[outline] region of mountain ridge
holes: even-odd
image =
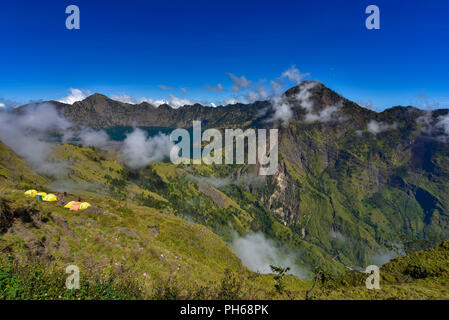
[[[226,125],[231,126],[254,123],[259,126],[271,126],[272,124],[265,121],[269,116],[274,104],[269,100],[222,105],[214,107],[201,105],[197,103],[174,108],[166,103],[157,107],[147,102],[132,104],[115,100],[99,93],[94,93],[83,100],[68,104],[53,100],[44,102],[53,104],[59,112],[65,115],[67,119],[78,125],[86,125],[98,129],[119,126],[164,127],[191,127],[193,120],[202,120],[205,126],[222,128]],[[410,106],[395,106],[379,112],[363,107],[352,101],[348,100],[319,82],[304,81],[300,84],[287,90],[280,96],[292,105],[293,117],[296,121],[303,116],[303,109],[294,98],[300,93],[302,87],[315,83],[315,87],[311,89],[311,95],[310,100],[313,105],[313,111],[318,113],[327,107],[339,104],[343,104],[343,113],[358,120],[381,120],[385,117],[392,114],[403,114],[411,111],[418,117],[423,115],[426,111]],[[16,108],[16,112],[24,112],[31,104],[27,104]],[[449,109],[432,110],[432,114],[446,114]],[[261,114],[265,110],[269,111],[265,114]]]

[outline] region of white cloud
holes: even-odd
[[[262,86],[260,86],[257,88],[257,92],[259,96],[262,100],[268,99],[270,96],[270,94],[266,88]]]
[[[271,100],[272,108],[273,108],[275,112],[270,121],[273,121],[280,120],[285,124],[287,124],[290,120],[293,114],[290,104],[285,99],[283,96],[276,96]]]
[[[395,249],[393,250],[380,249],[372,252],[371,256],[369,258],[370,263],[375,264],[373,265],[381,266],[398,257],[399,256],[404,256],[405,252],[401,245],[398,245],[394,244]]]
[[[303,279],[307,278],[307,270],[300,268],[296,262],[298,258],[296,255],[289,251],[276,245],[272,240],[266,238],[264,234],[259,232],[250,234],[243,237],[235,237],[232,243],[232,249],[236,255],[240,258],[243,264],[251,270],[263,274],[272,273],[270,265],[278,266],[283,268],[287,267],[291,268],[291,273]]]
[[[258,96],[257,92],[252,91],[248,91],[246,95],[245,96],[246,99],[252,102],[253,101],[255,101],[259,99],[259,94]]]
[[[423,115],[422,115],[416,119],[416,123],[420,126],[420,131],[426,134],[430,135],[432,132],[432,113],[430,109],[425,111],[424,111]]]
[[[283,94],[278,94],[273,96],[271,100],[272,110],[274,110],[274,115],[267,121],[270,122],[280,120],[285,124],[288,124],[293,114],[290,103]],[[317,85],[317,82],[308,82],[301,85],[299,93],[295,97],[296,100],[302,108],[306,109],[307,114],[312,113],[313,103],[310,98],[311,98],[312,94],[311,90]],[[322,115],[324,116],[328,114],[327,113]],[[275,81],[271,84],[276,83]],[[331,111],[330,109],[326,112]]]
[[[159,89],[160,88],[163,90],[174,90],[172,89],[174,88],[163,85],[159,85]]]
[[[224,105],[233,105],[239,103],[244,103],[246,102],[242,100],[237,97],[230,97],[232,98],[227,98],[223,100]]]
[[[293,82],[296,84],[297,84],[301,83],[302,79],[310,75],[311,74],[301,74],[299,70],[297,69],[295,65],[293,65],[287,70],[283,73],[282,72],[281,78],[286,78],[292,82]]]
[[[375,134],[377,134],[385,131],[392,130],[396,129],[398,125],[397,124],[397,123],[390,124],[376,121],[377,120],[372,120],[368,123],[367,128],[367,129],[370,133]]]
[[[243,76],[239,77],[229,72],[228,71],[228,76],[230,77],[233,82],[232,89],[232,91],[240,91],[245,89],[251,86],[252,82],[246,79],[246,77],[242,75]]]
[[[314,122],[321,122],[338,121],[339,119],[338,112],[341,108],[338,106],[328,106],[324,108],[324,109],[317,113],[307,113],[305,117],[304,121],[309,123]]]
[[[308,123],[317,122],[342,121],[345,119],[339,113],[342,106],[342,102],[332,106],[327,106],[320,111],[313,111],[314,103],[312,100],[313,90],[320,82],[314,81],[308,82],[301,83],[299,87],[299,91],[294,98],[296,103],[302,108],[305,109],[305,113],[304,122]],[[274,110],[274,114],[268,121],[273,121],[280,120],[287,125],[293,115],[292,106],[294,102],[287,100],[284,94],[278,94],[273,96],[271,100],[272,110]],[[293,67],[283,73],[283,76],[287,77],[286,73],[293,79],[300,79],[296,68]],[[282,81],[272,81],[270,85],[274,90],[279,91],[282,86]]]
[[[252,90],[250,90],[244,95],[245,99],[249,102],[259,101],[266,100],[270,97],[270,93],[268,91],[264,86],[260,85],[258,86]]]
[[[416,123],[419,125],[419,130],[423,133],[427,135],[438,135],[436,138],[443,142],[447,142],[449,138],[449,114],[439,116],[435,119],[432,115],[432,111],[433,110],[429,109],[424,111],[422,115],[416,119]]]
[[[319,82],[309,82],[302,85],[299,92],[296,96],[296,99],[299,103],[301,107],[307,110],[307,112],[312,112],[313,108],[313,101],[311,100],[312,94],[312,89],[316,87],[318,83]]]
[[[141,98],[139,101],[139,103],[145,102],[157,107],[163,104],[169,104],[169,101],[164,99],[155,100],[151,98]]]
[[[259,100],[265,100],[271,97],[281,96],[287,89],[285,79],[289,81],[294,83],[295,85],[299,85],[305,77],[311,75],[308,73],[302,74],[294,65],[282,73],[280,77],[269,82],[269,88],[271,92],[270,94],[268,90],[269,89],[264,86],[259,85],[257,89],[257,94],[251,92],[252,96],[247,96],[248,100],[252,101]],[[313,87],[316,83],[312,82],[309,84],[305,85],[305,91],[301,94],[308,94],[309,90],[308,86]],[[306,101],[308,98],[308,96],[303,97],[299,95],[298,100]],[[257,96],[257,100],[253,98]],[[286,109],[284,105],[282,108]]]
[[[233,105],[239,102],[236,100],[238,99],[232,98],[228,99],[225,99],[225,104],[228,105]]]
[[[128,134],[127,135],[122,147],[122,153],[128,166],[135,169],[143,168],[152,162],[158,162],[169,156],[171,150],[174,145],[169,136],[161,133],[153,137],[149,137],[147,133],[140,129],[135,128],[133,132]]]
[[[41,174],[59,175],[65,170],[61,164],[48,160],[52,150],[52,146],[48,141],[51,133],[57,132],[61,133],[65,133],[71,125],[66,119],[58,114],[55,107],[51,104],[47,103],[30,105],[26,108],[23,113],[19,114],[8,112],[4,112],[0,113],[0,140],[11,148],[20,156],[25,159],[32,168]]]
[[[85,128],[78,133],[78,137],[83,147],[94,147],[103,148],[107,146],[107,145],[110,141],[109,135],[103,130],[95,130],[91,128]]]
[[[294,65],[285,71],[275,80],[268,81],[262,80],[254,84],[243,75],[237,76],[230,72],[226,74],[232,79],[232,91],[239,92],[244,91],[237,96],[229,98],[223,98],[220,103],[226,105],[238,103],[250,103],[256,101],[263,101],[268,100],[275,96],[283,94],[285,90],[284,79],[298,84],[307,74],[302,74]],[[138,104],[144,102],[149,103],[157,107],[163,104],[168,104],[174,108],[178,108],[185,105],[192,105],[199,102],[195,100],[191,100],[186,98],[179,98],[172,94],[166,99],[156,99],[144,97],[137,99],[130,95],[124,93],[119,95],[113,95],[110,97],[114,100],[130,104]],[[70,104],[84,99],[89,95],[88,91],[71,88],[71,94],[58,101]],[[290,116],[289,108],[284,104],[280,104],[280,110],[278,110],[276,116],[277,118],[286,120]],[[204,85],[209,90],[221,93],[224,89],[223,84],[219,83],[216,86]],[[162,84],[158,87],[164,90],[173,90],[173,88]],[[202,105],[208,105],[215,106],[215,102],[201,101]],[[188,89],[181,87],[181,91],[186,94]]]
[[[196,102],[190,101],[192,100],[178,98],[171,94],[170,95],[169,105],[175,108],[178,108],[185,105],[191,105],[195,103]]]
[[[249,103],[257,101],[266,101],[273,97],[282,95],[286,89],[285,84],[289,81],[297,84],[305,77],[310,74],[302,74],[294,65],[285,71],[275,80],[268,81],[263,79],[255,83],[247,79],[244,75],[238,76],[229,72],[226,74],[232,79],[232,85],[231,90],[235,92],[242,92],[233,97],[224,98],[218,103],[228,105],[238,103]],[[168,104],[174,108],[178,108],[185,105],[192,105],[198,103],[214,106],[213,102],[192,100],[185,98],[180,98],[171,94],[168,99],[161,99],[145,98],[137,99],[126,94],[112,96],[112,99],[127,103],[134,104],[145,102],[149,103],[155,106],[159,106],[163,104]],[[276,116],[280,119],[286,119],[290,113],[285,105],[281,104]],[[223,92],[225,87],[219,82],[215,87],[208,84],[204,86],[209,90],[215,92]],[[158,86],[165,90],[172,90],[173,88],[162,85]],[[183,94],[187,93],[187,88],[181,88]]]
[[[112,94],[111,99],[125,103],[132,104],[134,104],[139,103],[134,98],[128,95],[124,94],[120,95],[113,95]]]
[[[0,108],[3,109],[10,109],[15,108],[20,104],[15,101],[9,100],[10,99],[5,99],[0,97]],[[32,103],[31,101],[30,103]]]
[[[110,97],[114,100],[130,104],[138,104],[144,102],[148,103],[154,106],[158,107],[163,104],[167,104],[174,108],[178,108],[185,105],[192,105],[196,103],[196,101],[191,101],[193,100],[179,98],[170,93],[168,100],[164,99],[160,99],[156,100],[152,98],[147,98],[143,97],[139,99],[135,99],[135,98],[126,94],[116,95]]]
[[[444,133],[444,134],[449,136],[449,113],[443,116],[439,116],[437,119],[436,128],[442,129]]]
[[[216,87],[211,86],[207,84],[205,86],[208,90],[213,91],[222,91],[223,89],[223,85],[220,83],[218,83]]]
[[[274,95],[282,94],[284,90],[284,88],[282,82],[278,80],[271,80],[270,83],[270,87]]]
[[[84,100],[89,94],[89,92],[87,91],[82,90],[74,88],[71,88],[70,90],[71,94],[57,101],[68,104],[72,104],[78,101]]]
[[[346,242],[346,237],[340,232],[336,230],[332,229],[330,233],[330,236],[334,239],[342,242]]]

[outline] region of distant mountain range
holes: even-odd
[[[204,126],[222,128],[228,126],[232,127],[237,125],[252,126],[276,126],[276,122],[266,122],[273,114],[274,110],[271,101],[259,101],[247,104],[239,103],[224,106],[212,107],[199,104],[187,105],[175,109],[166,103],[156,107],[146,102],[135,104],[129,104],[111,99],[104,95],[96,93],[83,100],[76,102],[72,105],[54,101],[46,101],[52,104],[72,122],[94,128],[108,128],[120,126],[159,127],[173,128],[182,127],[190,127],[193,120],[202,120]],[[393,107],[382,112],[377,112],[364,108],[353,102],[346,99],[318,82],[303,81],[303,83],[286,91],[282,97],[284,102],[289,103],[292,113],[292,121],[299,121],[304,120],[304,109],[296,98],[301,92],[301,88],[312,85],[309,91],[308,103],[312,106],[311,111],[318,115],[328,106],[342,106],[338,114],[348,120],[346,124],[351,123],[350,128],[363,130],[370,120],[383,121],[404,121],[413,122],[428,112],[409,106],[405,107],[401,106]],[[440,109],[431,111],[431,119],[448,113],[449,109]],[[31,105],[24,105],[16,108],[17,113]],[[325,121],[331,123],[336,121]]]

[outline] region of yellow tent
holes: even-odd
[[[24,193],[25,195],[26,196],[31,197],[35,197],[35,196],[38,192],[35,190],[29,190]]]
[[[70,209],[75,202],[76,201],[71,201],[65,205],[64,208]]]
[[[50,202],[58,201],[58,199],[56,195],[54,194],[48,194],[47,196],[43,197],[43,201]]]
[[[81,203],[82,202],[71,201],[65,205],[64,208],[70,209],[74,211],[83,210],[85,210],[91,206],[89,203],[85,202]]]
[[[38,195],[42,197],[42,199],[46,197],[47,195],[47,193],[43,192],[39,192],[35,194]]]
[[[84,210],[91,206],[89,203],[85,202],[84,202],[80,205],[79,210]]]

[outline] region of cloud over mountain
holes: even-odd
[[[306,77],[310,75],[309,73],[303,74],[297,69],[295,65],[292,66],[284,72],[282,73],[281,78],[286,78],[292,82],[296,84],[298,84]]]
[[[49,136],[52,132],[58,132],[62,134],[70,127],[70,122],[56,112],[54,106],[48,103],[30,105],[22,114],[10,112],[4,112],[0,113],[0,140],[6,144],[29,163],[33,169],[42,174],[57,175],[63,172],[63,167],[59,164],[49,160],[52,149],[52,145],[48,142]]]
[[[270,265],[274,265],[285,268],[290,266],[291,270],[291,273],[303,279],[306,278],[306,270],[301,270],[295,260],[299,259],[295,254],[285,248],[280,247],[273,241],[265,237],[264,233],[251,233],[242,237],[235,237],[232,243],[232,249],[241,260],[243,264],[251,270],[263,274],[272,273]]]
[[[80,90],[82,89],[71,88],[70,91],[72,93],[67,96],[57,101],[68,104],[72,104],[78,101],[84,100],[89,94],[89,92],[88,91]]]
[[[372,120],[368,123],[367,128],[367,130],[373,134],[377,134],[385,131],[392,130],[396,129],[398,125],[397,124],[397,123],[390,124],[382,122],[376,121],[377,120]]]
[[[171,150],[174,145],[169,136],[161,133],[153,137],[149,137],[147,133],[140,129],[135,128],[132,133],[127,134],[127,135],[121,150],[124,158],[128,166],[134,169],[143,168],[152,162],[162,161],[165,158],[169,156]]]

